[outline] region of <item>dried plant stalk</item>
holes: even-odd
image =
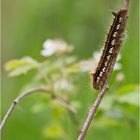
[[[78,140],[82,140],[84,139],[90,125],[100,104],[105,93],[107,88],[109,77],[111,74],[115,64],[116,60],[118,54],[123,40],[124,34],[124,32],[128,16],[128,10],[129,0],[125,0],[125,4],[124,8],[123,8],[116,13],[113,13],[115,17],[115,18],[111,27],[110,28],[105,44],[102,55],[95,73],[93,75],[92,73],[93,79],[93,86],[95,89],[100,90],[100,91],[95,101],[89,110],[88,115],[81,130],[77,139]],[[104,70],[103,70],[105,67],[105,73]],[[112,51],[111,49],[112,47]]]

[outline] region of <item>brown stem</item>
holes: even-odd
[[[91,123],[94,118],[96,112],[100,104],[105,93],[108,86],[108,81],[111,74],[117,58],[117,56],[119,52],[121,44],[120,45],[120,46],[116,48],[116,53],[115,51],[113,58],[112,56],[112,61],[110,62],[110,66],[111,66],[109,70],[108,71],[106,78],[106,80],[96,99],[95,101],[89,110],[88,116],[87,117],[82,128],[78,137],[77,140],[83,140],[86,134]],[[129,2],[129,0],[125,0],[124,7],[125,8],[128,10]],[[126,15],[123,26],[125,27],[123,28],[125,28],[127,16],[127,13]]]
[[[48,93],[48,95],[50,95],[52,97],[49,90],[45,88],[35,88],[31,89],[27,90],[29,91],[24,92],[15,98],[15,99],[10,106],[5,115],[0,125],[0,130],[2,130],[2,129],[5,124],[7,120],[10,116],[15,107],[21,100],[22,99],[27,96],[33,93],[40,92],[44,93]],[[53,96],[53,100],[54,99],[57,101],[63,106],[70,112],[74,114],[75,114],[76,110],[75,112],[74,108],[71,107],[65,100],[58,96]]]
[[[129,0],[124,0],[124,8],[127,9],[129,8]]]
[[[88,115],[85,121],[82,129],[81,130],[77,140],[83,140],[85,136],[92,121],[94,117],[98,107],[101,102],[102,99],[104,95],[107,88],[107,82],[106,82],[103,87],[101,91],[98,95],[98,96],[93,104],[89,110]]]
[[[78,137],[77,140],[83,140],[86,134],[91,123],[94,118],[96,112],[100,104],[105,93],[107,88],[108,88],[108,84],[109,76],[110,76],[116,61],[117,57],[117,52],[116,54],[113,58],[112,60],[111,67],[108,72],[107,77],[107,78],[103,87],[99,93],[95,101],[89,110],[88,116],[87,117],[82,128]],[[118,51],[119,53],[119,48]]]

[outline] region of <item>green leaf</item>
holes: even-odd
[[[77,58],[73,56],[68,56],[70,57],[66,57],[64,61],[65,61],[66,64],[72,64],[76,62]]]
[[[50,139],[61,138],[64,136],[64,132],[60,124],[55,122],[53,122],[53,123],[46,126],[43,130],[43,134],[44,138],[48,139],[52,138]]]
[[[118,93],[121,94],[127,93],[131,91],[134,91],[136,89],[136,85],[134,84],[130,84],[125,86],[124,86],[118,90]]]
[[[67,73],[71,74],[75,73],[79,73],[80,66],[79,63],[76,63],[66,68]]]
[[[81,102],[79,101],[71,101],[72,108],[73,106],[76,110],[77,109],[81,108]]]
[[[30,57],[23,57],[25,58],[11,60],[6,63],[5,66],[6,71],[10,72],[9,73],[8,75],[12,77],[22,75],[20,74],[25,74],[30,70],[38,67],[38,62],[32,58]]]
[[[135,86],[135,88],[133,88],[133,91],[131,87],[131,91],[123,93],[124,94],[120,94],[117,98],[117,101],[122,103],[126,103],[131,104],[137,106],[139,106],[139,89],[140,87],[139,86]],[[127,89],[127,87],[123,88],[126,89]],[[130,87],[129,85],[128,87]]]

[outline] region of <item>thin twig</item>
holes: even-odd
[[[127,9],[129,8],[129,0],[124,0],[124,8]]]
[[[96,112],[100,104],[105,93],[108,86],[108,81],[111,74],[117,58],[118,53],[119,53],[120,48],[119,46],[116,50],[116,53],[115,53],[113,58],[112,59],[111,66],[107,74],[105,83],[104,83],[103,87],[100,91],[95,101],[89,110],[88,116],[87,117],[82,128],[78,137],[77,140],[83,140],[86,134],[91,123],[94,118]],[[126,9],[128,10],[129,2],[129,0],[125,0],[125,4],[124,4]],[[124,22],[124,29],[125,27],[126,19]]]
[[[79,123],[75,115],[76,114],[76,110],[70,106],[68,101],[64,100],[64,99],[59,97],[56,95],[53,96],[56,97],[57,101],[62,105],[66,107],[64,108],[68,108],[68,112],[73,123],[73,124],[75,127],[78,133],[79,131]]]
[[[107,88],[108,88],[108,82],[109,76],[110,76],[116,61],[117,56],[118,55],[114,56],[112,62],[111,67],[107,75],[107,78],[105,83],[103,87],[97,97],[95,101],[89,110],[88,116],[87,117],[82,128],[78,137],[77,140],[83,140],[91,123],[94,118],[96,112],[100,104],[105,93]]]
[[[80,129],[79,128],[79,122],[75,114],[74,113],[69,111],[70,112],[68,112],[71,119],[71,121],[72,121],[77,133],[78,133]]]
[[[49,95],[54,99],[57,101],[63,106],[70,112],[74,114],[75,114],[76,110],[75,112],[74,108],[71,107],[65,100],[58,96],[55,96],[51,95],[49,90],[45,88],[34,88],[32,89],[27,90],[29,91],[24,92],[15,98],[15,99],[10,106],[3,119],[0,125],[0,130],[2,130],[2,129],[5,124],[7,120],[10,116],[15,107],[21,100],[22,99],[27,96],[33,93],[40,92],[44,93],[48,93],[48,95]]]
[[[77,140],[83,140],[91,123],[94,117],[98,107],[104,95],[107,88],[107,82],[106,82],[103,87],[101,91],[98,95],[98,96],[93,104],[89,110],[89,112],[84,124],[82,129],[81,130]]]
[[[71,112],[75,114],[76,112],[76,110],[71,106],[70,106],[69,102],[65,100],[59,96],[57,95],[53,95],[53,97],[56,101],[67,109]]]

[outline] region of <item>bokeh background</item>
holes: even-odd
[[[2,69],[2,117],[3,117],[12,100],[19,94],[23,85],[30,81],[31,73],[25,76],[24,75],[16,78],[9,78],[4,69],[4,65],[8,60],[25,56],[30,56],[41,61],[45,58],[40,55],[40,51],[42,48],[42,43],[49,38],[61,38],[74,45],[74,50],[73,54],[77,56],[80,60],[92,57],[93,52],[101,48],[107,30],[112,20],[111,12],[116,9],[122,6],[124,0],[44,0],[2,0]],[[121,50],[122,60],[121,58],[122,69],[119,71],[112,74],[110,88],[104,100],[104,108],[98,111],[96,118],[89,131],[85,139],[90,140],[94,139],[99,140],[125,140],[123,139],[132,140],[138,140],[138,90],[137,90],[139,79],[138,80],[139,72],[138,60],[139,56],[138,50],[139,40],[138,28],[139,24],[138,19],[138,0],[130,1],[130,8],[126,34],[125,44]],[[2,132],[2,139],[5,140],[64,140],[75,140],[77,134],[69,118],[68,114],[61,115],[61,119],[56,119],[50,115],[52,110],[46,104],[46,110],[36,113],[32,112],[31,109],[32,105],[40,101],[32,94],[31,96],[26,98],[14,111],[9,119]],[[83,73],[80,77],[75,79],[75,84],[78,88],[78,90],[70,96],[81,103],[77,113],[77,117],[81,127],[87,114],[87,110],[94,100],[97,95],[97,93],[91,89],[88,73]],[[45,131],[49,126],[49,121],[54,119],[56,125],[59,123],[61,127],[58,132],[56,127],[50,126],[53,128],[48,132],[50,136],[46,136]],[[113,99],[113,95],[120,94],[124,94],[131,93],[131,96],[125,98],[125,100],[120,102]],[[124,79],[120,82],[115,81],[115,76],[120,72],[124,74]],[[61,112],[57,111],[56,116]],[[133,102],[128,102],[133,98]],[[111,100],[114,101],[112,107]],[[61,135],[61,129],[63,133]]]

